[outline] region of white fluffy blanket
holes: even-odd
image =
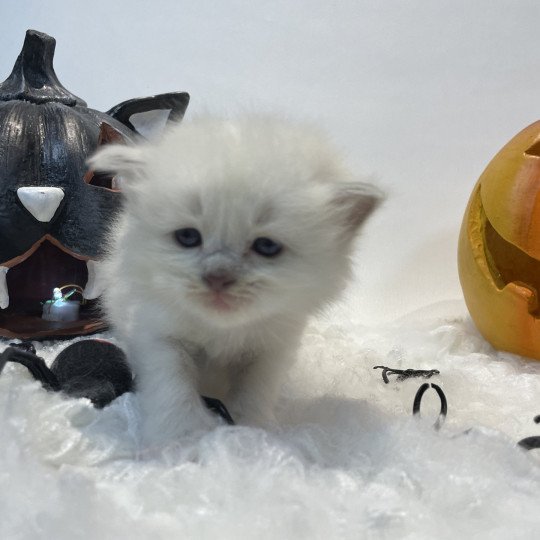
[[[532,420],[540,411],[540,363],[492,350],[466,318],[453,316],[455,305],[449,302],[446,315],[412,317],[371,329],[341,315],[339,311],[313,322],[304,338],[300,361],[284,388],[279,414],[283,425],[273,433],[245,427],[221,427],[198,441],[186,440],[152,455],[139,455],[137,444],[137,411],[135,397],[127,393],[104,410],[96,410],[85,400],[74,400],[43,390],[21,366],[8,364],[0,377],[0,539],[59,539],[281,538],[450,538],[537,538],[540,530],[540,464],[538,450],[524,451],[515,444],[525,436],[540,435],[540,427]],[[423,379],[398,382],[393,375],[387,385],[373,366],[382,364],[397,368],[439,369],[440,375],[430,380],[443,388],[448,400],[448,417],[440,432],[432,428],[440,404],[432,389],[423,396],[421,420],[411,415],[413,398]],[[50,362],[68,342],[37,344],[38,353]]]

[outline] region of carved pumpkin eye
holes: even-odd
[[[123,182],[123,179],[120,175],[93,171],[88,171],[84,178],[85,182],[90,185],[103,188],[114,191],[121,191]],[[98,138],[98,147],[108,144],[115,143],[122,143],[124,140],[121,134],[108,124],[106,122],[102,122],[100,126],[100,130]]]
[[[86,183],[90,185],[107,189],[114,191],[121,191],[123,186],[124,178],[119,175],[113,175],[99,172],[89,171],[84,179]]]

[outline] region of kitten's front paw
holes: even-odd
[[[199,433],[205,433],[214,429],[219,426],[224,424],[224,423],[219,416],[207,410],[205,406],[199,410],[193,411],[182,420],[182,431],[189,435]]]
[[[232,403],[229,410],[233,419],[237,424],[264,428],[271,428],[277,424],[276,418],[271,408],[260,403],[255,400],[238,400]]]
[[[179,441],[186,437],[195,438],[199,437],[223,424],[219,417],[203,408],[195,408],[177,412],[177,414],[164,414],[159,418],[152,416],[148,416],[142,420],[141,435],[143,445],[148,446],[165,445]]]

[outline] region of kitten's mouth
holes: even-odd
[[[23,254],[9,261],[0,264],[0,327],[4,335],[12,337],[39,337],[51,335],[55,333],[85,333],[83,326],[98,324],[99,320],[95,311],[95,299],[103,292],[103,285],[99,262],[78,256],[48,234]],[[86,302],[81,306],[80,315],[81,320],[69,323],[52,323],[41,318],[44,302],[52,298],[54,288],[72,284],[83,290],[82,294]],[[77,294],[73,300],[83,300]]]
[[[230,311],[236,308],[237,300],[234,296],[226,293],[212,292],[209,296],[209,303],[211,307],[218,311]]]
[[[245,303],[244,300],[230,293],[210,291],[203,294],[203,302],[206,307],[214,311],[223,312],[229,312],[229,313],[238,309]]]

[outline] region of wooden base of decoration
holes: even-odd
[[[34,316],[11,314],[0,314],[0,336],[11,339],[30,339],[39,340],[64,338],[82,335],[87,335],[107,330],[107,326],[100,318],[88,318],[70,322],[63,322],[47,321],[38,316]]]

